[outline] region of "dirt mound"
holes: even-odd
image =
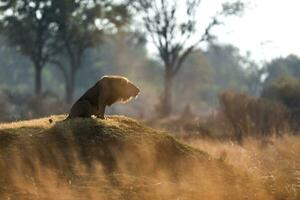
[[[175,199],[197,199],[201,198],[212,199],[253,198],[257,199],[264,198],[265,194],[245,192],[255,182],[248,175],[236,172],[229,166],[220,161],[211,159],[207,153],[190,147],[178,141],[166,133],[150,128],[135,120],[120,116],[112,116],[105,120],[91,119],[76,119],[63,122],[64,116],[52,116],[53,123],[49,123],[49,118],[0,125],[0,194],[1,198],[20,199]]]

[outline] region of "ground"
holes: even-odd
[[[201,150],[195,143],[190,142],[194,147],[181,142],[175,139],[168,133],[151,128],[139,121],[122,116],[111,116],[104,120],[98,119],[78,119],[63,121],[65,117],[61,115],[34,120],[4,124],[0,124],[0,193],[1,199],[115,199],[185,199],[189,200],[198,199],[276,199],[266,184],[246,170],[236,168],[232,163],[226,162],[224,157],[217,158]],[[290,199],[296,199],[300,196],[290,196]],[[48,122],[51,117],[53,123]]]

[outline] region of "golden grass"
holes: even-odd
[[[243,147],[230,141],[224,142],[212,140],[199,140],[201,139],[187,141],[189,144],[196,148],[198,148],[209,153],[213,157],[232,165],[237,169],[245,171],[255,177],[264,186],[264,190],[268,191],[274,199],[291,199],[295,200],[300,199],[300,137],[297,136],[286,135],[282,137],[275,137],[271,138],[267,141],[261,141],[256,139],[250,138],[245,139]]]
[[[66,115],[55,115],[57,116],[52,116],[38,119],[28,120],[18,121],[7,123],[0,123],[0,130],[7,129],[15,129],[27,127],[38,128],[45,128],[43,129],[49,128],[55,124],[56,123],[51,123],[50,124],[49,119],[51,119],[57,122],[58,121],[60,121],[66,118]]]
[[[188,200],[209,199],[215,200],[230,199],[300,199],[297,187],[299,160],[299,141],[298,137],[273,140],[273,148],[261,148],[260,144],[249,139],[244,148],[234,144],[200,140],[187,141],[190,145],[180,142],[168,134],[151,128],[136,120],[121,116],[111,116],[104,120],[96,119],[76,119],[63,122],[64,116],[51,116],[54,122],[50,124],[47,118],[0,125],[0,199],[45,199],[49,200],[84,199],[113,199],[147,200],[157,199],[161,200],[178,199]],[[293,176],[285,176],[291,172],[288,170],[293,170]]]

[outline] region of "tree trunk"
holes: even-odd
[[[73,101],[75,86],[75,82],[76,70],[76,66],[72,65],[70,67],[70,75],[69,80],[66,85],[66,102],[69,104],[71,104]]]
[[[42,84],[42,66],[38,64],[35,64],[35,94],[38,98],[39,97],[41,96]]]
[[[171,114],[172,108],[172,88],[173,78],[172,74],[167,71],[166,70],[165,77],[164,90],[162,98],[161,106],[161,113],[162,117],[166,117]]]
[[[65,79],[65,102],[69,104],[73,103],[71,101],[73,100],[69,97],[71,96],[70,93],[70,82],[68,78],[66,81]]]

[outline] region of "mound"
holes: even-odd
[[[229,166],[220,161],[211,159],[209,155],[179,142],[166,133],[150,128],[135,120],[119,116],[112,116],[105,120],[95,119],[77,119],[66,121],[61,121],[65,116],[52,116],[54,123],[50,124],[47,118],[0,125],[0,195],[1,199],[172,199],[176,198],[185,199],[212,199],[234,198],[238,199],[247,198],[263,199],[265,194],[245,192],[255,182],[245,173],[238,174]]]

